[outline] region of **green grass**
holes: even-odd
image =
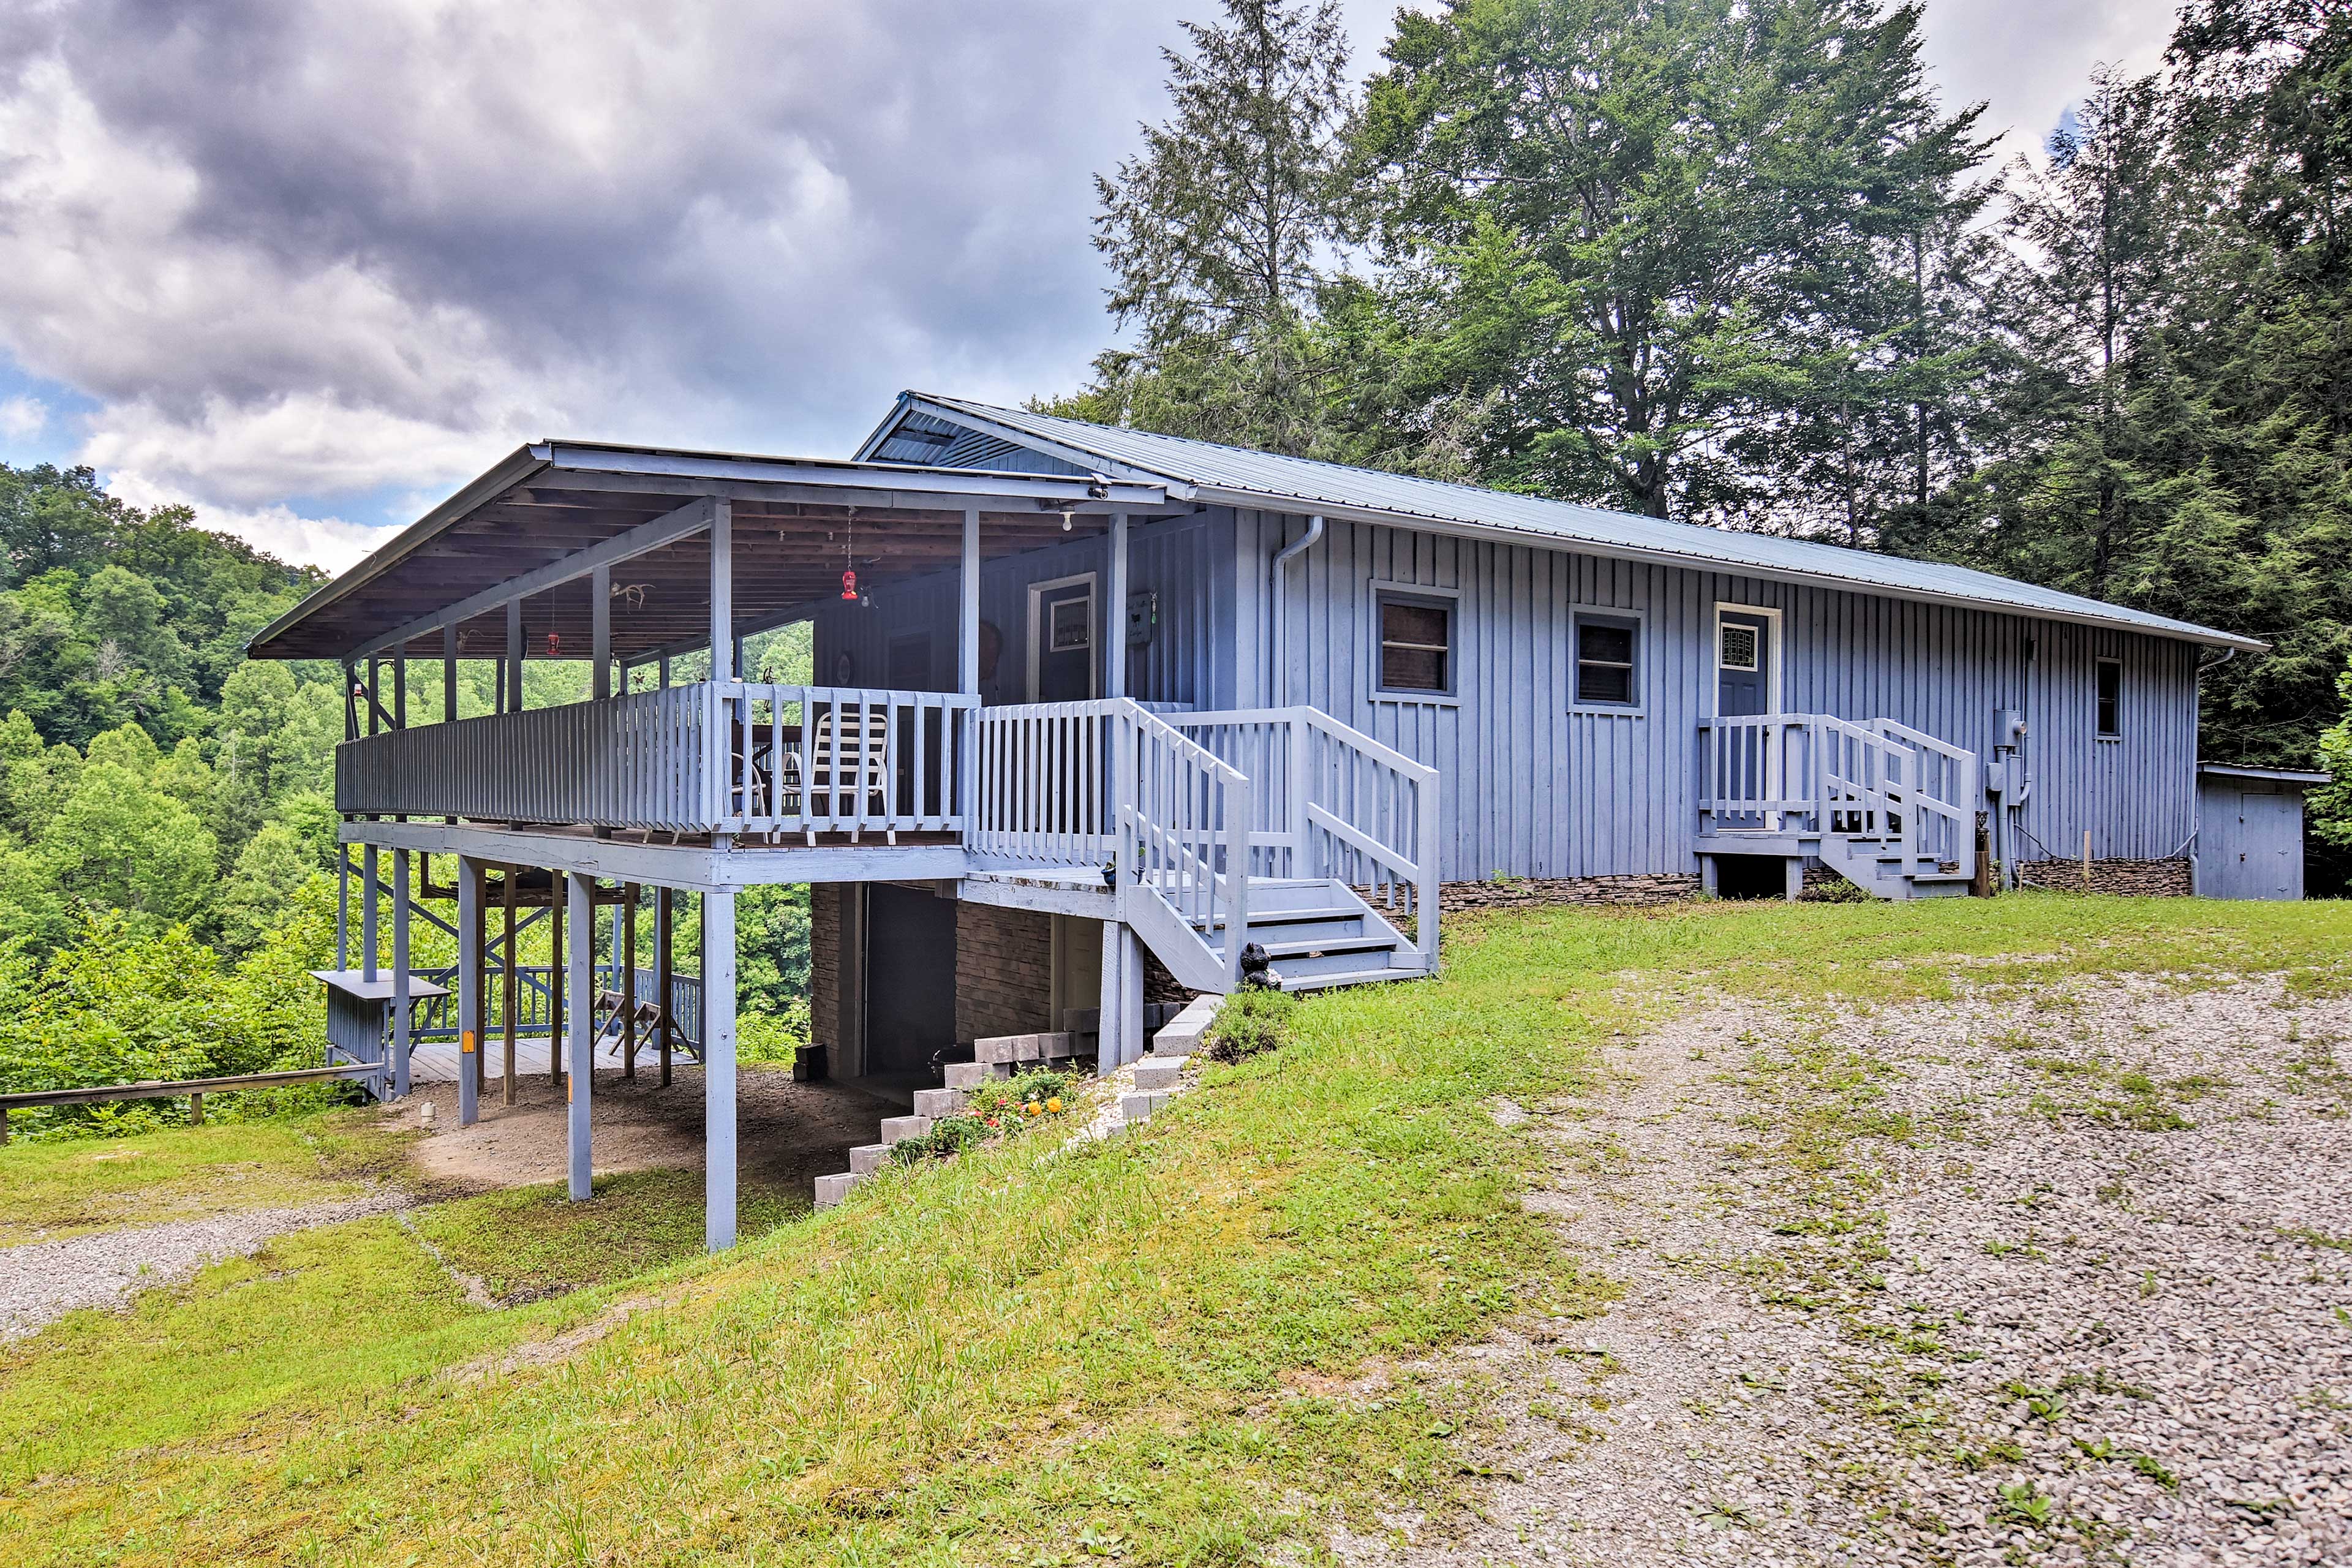
[[[408,1223],[415,1233],[433,1247],[450,1268],[479,1278],[491,1294],[506,1301],[532,1300],[621,1281],[700,1255],[705,1246],[705,1189],[702,1173],[659,1170],[599,1177],[587,1202],[572,1205],[560,1184],[541,1184],[415,1210]],[[759,1235],[810,1209],[809,1195],[748,1186],[739,1194],[739,1233]]]
[[[1046,1131],[883,1176],[829,1215],[783,1224],[725,1258],[665,1263],[691,1200],[672,1194],[655,1245],[600,1224],[567,1239],[559,1205],[529,1195],[484,1204],[441,1232],[527,1280],[595,1281],[575,1293],[503,1313],[466,1310],[388,1221],[287,1241],[245,1279],[227,1268],[128,1317],[86,1317],[20,1347],[0,1373],[0,1475],[42,1479],[0,1487],[0,1559],[15,1563],[325,1562],[908,1563],[1070,1562],[1115,1549],[1124,1563],[1231,1563],[1312,1550],[1336,1506],[1367,1526],[1378,1506],[1444,1507],[1466,1480],[1444,1436],[1479,1419],[1474,1393],[1424,1381],[1420,1359],[1514,1317],[1597,1312],[1612,1296],[1605,1259],[1570,1257],[1515,1198],[1539,1144],[1488,1114],[1496,1095],[1538,1104],[1584,1094],[1601,1078],[1603,1044],[1711,993],[1806,1002],[1943,996],[1959,978],[1995,984],[2109,971],[2176,972],[2190,986],[2251,969],[2291,971],[2306,991],[2339,987],[2352,911],[2326,905],[2244,905],[2049,896],[1910,905],[1696,906],[1654,915],[1541,910],[1453,922],[1443,980],[1317,997],[1297,1007],[1282,1048],[1208,1072],[1202,1088],[1126,1138],[1055,1157]],[[1851,1077],[1854,1113],[1872,1113],[1864,1066],[1822,1063]],[[26,1411],[80,1412],[68,1438]],[[581,1264],[564,1249],[611,1241],[611,1255]],[[1800,1156],[1834,1161],[1829,1127]],[[615,1323],[617,1300],[652,1305]]]
[[[404,1139],[369,1126],[362,1113],[337,1110],[277,1120],[175,1127],[131,1138],[48,1140],[0,1146],[0,1246],[224,1210],[305,1204],[357,1194],[367,1177],[398,1169]]]

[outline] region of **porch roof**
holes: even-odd
[[[1475,487],[1274,454],[908,391],[857,451],[862,458],[982,450],[993,466],[1006,464],[1005,448],[1017,447],[1067,471],[1094,470],[1138,481],[1155,480],[1201,500],[1422,528],[1581,547],[1594,553],[1928,600],[2169,637],[2221,647],[2262,651],[2269,646],[2257,639],[1958,566],[1769,534],[1722,530]],[[971,431],[977,441],[939,442],[942,427]]]
[[[638,532],[613,565],[612,651],[624,659],[708,639],[709,535],[692,510],[707,497],[730,501],[734,612],[740,627],[773,622],[779,613],[830,596],[845,564],[877,586],[955,564],[966,508],[982,512],[982,554],[994,558],[1063,539],[1066,511],[1075,531],[1100,531],[1114,510],[1142,518],[1171,506],[1164,482],[1091,473],[1004,473],[893,463],[772,457],[545,440],[520,448],[263,630],[247,648],[254,658],[352,658],[404,648],[412,657],[438,657],[443,646],[438,614],[480,600],[457,624],[462,655],[502,653],[507,635],[500,589],[530,580],[523,611],[525,648],[530,657],[588,658],[592,634],[590,553]]]

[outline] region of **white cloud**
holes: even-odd
[[[198,526],[237,538],[286,561],[339,572],[357,563],[397,531],[394,525],[370,525],[336,517],[307,518],[283,503],[247,509],[226,507],[196,498],[173,486],[162,484],[135,470],[117,470],[109,476],[109,491],[142,510],[172,505],[189,505]]]
[[[47,405],[37,398],[26,395],[0,400],[0,436],[17,440],[26,440],[41,434],[47,426],[50,414]]]
[[[565,435],[785,451],[844,451],[904,384],[1007,400],[1072,386],[1110,333],[1090,231],[1093,174],[1122,155],[1138,120],[1162,115],[1160,48],[1211,0],[1105,5],[1087,0],[876,0],[821,5],[730,0],[672,8],[612,0],[541,6],[502,0],[231,0],[189,8],[130,0],[57,0],[11,14],[0,54],[0,357],[75,395],[81,460],[313,560],[353,545],[366,525],[300,515],[287,497],[352,498],[394,487],[436,498],[525,438]],[[2036,144],[2099,58],[2151,63],[2170,24],[2167,0],[1929,0],[1926,53],[1951,100],[1991,99],[1991,120]],[[1378,68],[1391,0],[1345,0],[1359,76]],[[0,405],[0,431],[48,410]]]
[[[2172,32],[2177,6],[2172,0],[1927,0],[1923,29],[1925,59],[1950,110],[1982,100],[1988,106],[1981,130],[2000,136],[1996,162],[2021,155],[2040,161],[2046,138],[2068,106],[2083,97],[2094,67],[2103,63],[2137,75],[2158,68]]]

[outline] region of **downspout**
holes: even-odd
[[[1270,563],[1272,613],[1276,653],[1275,664],[1276,679],[1280,682],[1280,700],[1269,703],[1272,707],[1289,706],[1289,670],[1286,658],[1286,618],[1285,615],[1285,566],[1316,544],[1325,534],[1326,520],[1322,514],[1310,515],[1307,530],[1299,538],[1275,553]]]

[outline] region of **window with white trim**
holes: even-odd
[[[1451,598],[1383,593],[1377,597],[1380,633],[1378,691],[1389,694],[1450,695],[1454,692],[1455,604]]]
[[[1638,617],[1579,610],[1573,620],[1575,700],[1578,706],[1634,708],[1641,704],[1640,663],[1641,623]]]

